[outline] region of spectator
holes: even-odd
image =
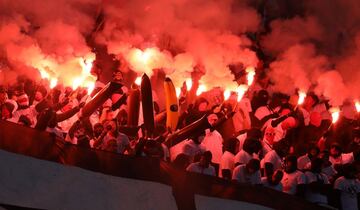
[[[284,171],[285,171],[283,178],[282,177],[283,192],[293,195],[304,196],[305,186],[306,182],[306,178],[304,174],[300,171],[297,168],[297,158],[294,156],[287,156],[284,161],[285,167]]]
[[[198,162],[193,163],[188,166],[186,170],[190,172],[198,173],[207,175],[214,176],[216,175],[215,168],[211,165],[210,165],[212,157],[212,155],[210,151],[205,151],[202,155],[201,153],[200,161]]]
[[[221,160],[219,168],[219,176],[222,178],[229,180],[231,180],[232,173],[235,166],[235,162],[234,161],[235,155],[238,151],[238,148],[239,142],[237,138],[230,138],[224,142],[224,144],[223,148],[224,152],[221,158]]]
[[[358,210],[359,208],[358,203],[359,199],[360,187],[360,183],[358,179],[356,177],[356,171],[355,167],[351,164],[345,164],[343,167],[343,173],[344,175],[335,180],[334,187],[336,191],[336,197],[338,201],[340,209],[345,210]]]
[[[256,159],[252,159],[246,164],[238,165],[234,170],[233,172],[232,179],[233,180],[239,183],[250,184],[254,185],[257,184],[261,184],[260,164],[260,161]]]

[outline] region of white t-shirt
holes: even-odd
[[[223,139],[221,135],[218,131],[215,130],[211,132],[208,128],[206,131],[206,134],[201,144],[204,148],[212,153],[212,162],[218,164],[220,164],[221,158],[223,153],[222,150],[223,143]]]
[[[304,174],[300,171],[296,171],[294,172],[289,174],[285,172],[283,178],[281,182],[283,186],[283,192],[293,195],[295,195],[296,194],[297,186],[301,184],[306,184],[306,178]]]
[[[270,185],[270,183],[268,181],[267,177],[263,177],[262,176],[261,181],[264,187],[270,188],[278,191],[282,191],[283,189],[282,183],[280,181],[279,184],[275,185]]]
[[[354,160],[354,158],[353,153],[342,153],[339,157],[335,158],[331,156],[329,157],[329,161],[334,165],[338,164],[343,165],[348,163],[352,163]]]
[[[346,178],[342,176],[337,179],[334,184],[334,189],[340,190],[341,192],[341,201],[342,209],[351,210],[358,210],[357,195],[360,191],[360,184],[359,180],[355,179],[346,179]]]
[[[247,164],[250,160],[254,158],[254,157],[255,156],[251,155],[243,150],[241,150],[241,151],[237,153],[234,159],[235,165],[236,163],[243,164]]]
[[[235,180],[240,183],[255,184],[261,184],[261,175],[259,170],[252,174],[248,174],[246,170],[246,165],[244,164],[240,165],[239,165],[234,169],[232,177],[232,180]]]
[[[63,121],[58,123],[58,126],[62,128],[60,129],[66,133],[68,133],[68,132],[73,124],[79,119],[78,114],[75,114],[75,115]],[[63,112],[62,111],[58,111],[57,114],[63,114]]]
[[[311,161],[309,157],[308,158],[308,154],[304,154],[306,155],[300,156],[297,160],[297,165],[299,170],[309,169],[308,167],[307,169],[309,162],[311,166]]]
[[[13,120],[17,123],[22,115],[28,117],[31,122],[31,126],[29,127],[35,127],[35,126],[37,122],[37,117],[38,113],[35,108],[35,106],[31,106],[25,109],[19,109],[13,113]]]
[[[196,144],[191,140],[189,140],[183,145],[181,154],[182,153],[188,156],[193,158],[194,156],[199,155],[205,152],[207,150],[200,144]]]
[[[245,134],[242,134],[238,136],[237,135],[237,139],[239,140],[239,150],[240,152],[243,148],[243,145],[247,137],[247,133],[243,133]]]
[[[263,159],[261,161],[261,168],[265,168],[265,163],[267,163],[268,162],[273,164],[274,170],[274,171],[282,168],[282,162],[283,164],[281,157],[277,154],[275,150],[271,150],[271,151],[267,153]]]
[[[320,192],[314,192],[309,189],[306,190],[305,198],[309,201],[315,203],[319,203],[326,204],[328,203],[327,196],[319,193]],[[329,184],[329,181],[326,175],[321,173],[322,174],[316,174],[312,172],[308,171],[305,173],[307,183],[310,184],[314,182],[320,182],[324,184]]]
[[[215,176],[216,175],[215,168],[212,166],[210,164],[208,168],[205,168],[201,167],[199,162],[195,162],[197,163],[192,163],[187,167],[186,171],[202,174],[213,176]]]
[[[271,124],[272,120],[270,120],[264,124],[263,129],[264,131],[267,127],[271,127],[273,128],[275,133],[274,140],[274,142],[277,142],[284,138],[286,135],[286,130],[283,130],[282,125],[281,127],[281,123],[279,123],[276,127],[272,127],[272,125]]]
[[[256,110],[254,116],[255,114],[255,116],[258,120],[262,120],[265,117],[273,113],[267,106],[262,106],[257,109]]]
[[[229,169],[232,175],[232,172],[235,166],[235,164],[234,160],[235,156],[231,153],[227,151],[225,151],[221,158],[221,159],[219,167],[219,175],[222,179],[223,178],[222,171],[224,169]]]
[[[273,150],[272,145],[270,145],[266,139],[263,139],[262,144],[263,149],[262,147],[263,154],[264,156],[269,152]]]

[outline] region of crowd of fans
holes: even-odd
[[[199,96],[192,102],[188,100],[186,88],[182,90],[180,97],[180,118],[177,131],[205,116],[211,126],[205,130],[196,130],[184,140],[169,149],[164,143],[171,133],[166,127],[164,118],[157,121],[155,131],[150,140],[145,138],[141,110],[138,127],[127,127],[128,114],[125,97],[115,97],[129,94],[125,86],[114,94],[88,118],[81,117],[81,109],[103,86],[99,81],[96,88],[89,96],[86,89],[79,88],[75,90],[59,86],[51,89],[43,82],[36,82],[26,77],[19,77],[16,84],[0,87],[0,105],[1,119],[37,129],[48,131],[58,138],[75,145],[129,155],[159,157],[179,168],[188,171],[222,178],[231,181],[267,187],[290,194],[303,197],[309,201],[317,204],[338,207],[342,209],[358,209],[360,188],[359,175],[359,114],[352,115],[346,114],[346,109],[351,106],[344,103],[342,115],[337,123],[332,125],[328,102],[313,93],[308,93],[303,104],[297,107],[293,97],[271,91],[260,79],[239,103],[234,92],[227,101],[210,104],[209,99]],[[161,114],[159,103],[154,96],[154,115]],[[226,119],[223,123],[217,124],[220,119]],[[48,119],[45,126],[43,124],[44,118]]]

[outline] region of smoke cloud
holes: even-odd
[[[176,86],[180,86],[183,81],[189,77],[195,65],[202,64],[206,71],[201,80],[209,88],[226,84],[235,88],[234,78],[227,65],[234,63],[242,63],[246,66],[256,66],[258,61],[255,53],[248,48],[252,43],[242,34],[248,31],[256,31],[259,24],[259,17],[255,10],[249,7],[244,3],[236,3],[232,0],[218,1],[208,1],[202,0],[198,1],[182,0],[169,1],[165,0],[156,0],[144,1],[136,0],[134,1],[109,1],[105,6],[105,22],[104,29],[98,37],[98,42],[106,44],[110,52],[120,56],[124,56],[134,71],[141,73],[145,72],[151,75],[151,68],[163,68],[166,74],[172,78]],[[155,47],[152,62],[146,67],[136,66],[136,62],[139,58],[129,55],[143,49]]]

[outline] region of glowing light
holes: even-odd
[[[39,72],[42,79],[45,79],[50,77],[49,73],[44,70],[41,70],[40,68]]]
[[[95,83],[89,83],[87,86],[87,92],[89,96],[93,91],[95,88]]]
[[[175,88],[176,92],[176,97],[177,95],[178,99],[181,93],[181,89],[178,87]]]
[[[298,105],[299,105],[303,104],[306,96],[306,93],[302,91],[298,91],[300,92],[297,94],[299,94]]]
[[[206,86],[202,84],[200,85],[199,86],[196,92],[196,96],[198,96],[202,94],[202,93],[206,91]]]
[[[237,101],[240,102],[244,95],[248,89],[248,86],[246,85],[239,85],[236,90],[236,91],[238,95]]]
[[[224,92],[224,100],[228,100],[231,94],[231,91],[228,89],[227,88]]]
[[[52,89],[57,85],[58,79],[56,78],[52,78],[50,81],[50,88]]]
[[[335,124],[338,120],[340,116],[340,109],[337,107],[333,107],[335,108],[332,108],[329,110],[331,114],[332,118],[332,123]]]
[[[140,75],[139,77],[136,78],[134,82],[136,85],[140,86],[141,84],[142,79]]]
[[[185,80],[186,85],[187,89],[187,91],[191,91],[190,90],[192,86],[192,80],[193,79],[189,78]]]
[[[254,67],[247,67],[245,71],[247,72],[247,77],[246,75],[247,79],[247,83],[249,87],[250,86],[253,84],[254,78],[256,73]]]
[[[359,114],[360,112],[360,102],[359,101],[355,101],[355,104],[356,110]]]
[[[73,81],[72,85],[72,89],[75,90],[80,86],[83,81],[83,79],[81,78],[74,78]]]
[[[93,63],[89,61],[85,61],[84,59],[85,66],[84,64],[84,68],[83,68],[86,73],[90,74],[91,70],[93,66]]]

